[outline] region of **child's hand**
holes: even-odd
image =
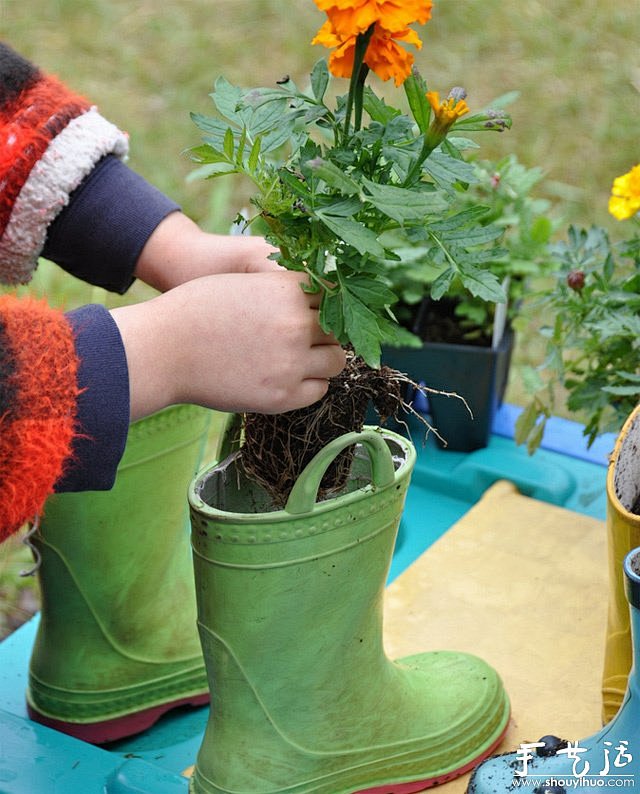
[[[302,275],[279,269],[271,272],[208,276],[187,282],[152,300],[111,310],[124,342],[130,374],[131,418],[136,419],[174,403],[196,403],[220,410],[278,413],[309,405],[322,397],[327,389],[327,380],[341,372],[345,362],[344,352],[335,339],[321,330],[318,320],[319,296],[306,293],[301,288]]]
[[[205,233],[192,221],[180,212],[174,212],[167,216],[158,226],[145,245],[136,264],[135,275],[150,285],[163,292],[185,282],[202,276],[226,273],[250,273],[280,270],[279,266],[267,257],[275,250],[260,236],[246,236],[218,235]]]

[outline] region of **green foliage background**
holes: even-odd
[[[311,47],[309,42],[324,19],[311,0],[174,0],[163,4],[147,0],[0,0],[0,29],[6,41],[98,103],[104,114],[132,133],[131,165],[182,203],[188,214],[223,229],[233,217],[235,206],[211,207],[210,186],[184,182],[191,165],[179,154],[200,139],[189,118],[189,110],[210,112],[208,93],[219,73],[238,85],[268,85],[288,72],[301,86],[324,48]],[[636,122],[640,105],[640,17],[636,0],[602,3],[595,0],[556,0],[552,3],[510,0],[435,0],[432,20],[420,32],[425,44],[415,60],[430,86],[445,94],[452,85],[464,85],[472,112],[508,90],[520,90],[520,99],[508,108],[514,120],[512,132],[482,139],[483,157],[498,157],[514,150],[525,165],[541,165],[547,172],[547,190],[564,201],[568,221],[609,225],[605,204],[613,177],[627,170],[640,157]]]
[[[131,134],[131,166],[180,203],[188,214],[210,230],[226,231],[238,208],[245,204],[251,188],[234,180],[214,184],[187,180],[192,166],[181,152],[200,141],[199,132],[189,119],[189,111],[209,113],[212,107],[208,95],[220,73],[236,85],[270,85],[287,73],[303,87],[316,60],[327,52],[309,44],[325,17],[310,0],[173,0],[165,4],[143,0],[0,0],[0,30],[2,37],[43,68],[54,73],[97,103],[104,114]],[[508,108],[514,122],[511,132],[482,136],[482,158],[497,159],[513,151],[526,167],[539,166],[546,172],[542,194],[561,202],[564,220],[581,225],[600,224],[615,231],[616,222],[607,215],[607,202],[611,181],[640,159],[636,126],[640,101],[640,17],[636,0],[605,4],[592,0],[556,0],[552,3],[512,0],[435,0],[432,19],[420,32],[424,45],[415,60],[430,87],[445,95],[452,85],[464,85],[472,113],[507,91],[520,91],[520,98]],[[72,305],[92,297],[113,304],[121,299],[91,293],[56,271],[43,270],[35,287],[59,296],[60,301]],[[137,286],[124,300],[137,300],[146,293]],[[397,95],[392,84],[383,89]]]

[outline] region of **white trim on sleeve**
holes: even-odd
[[[128,139],[126,135],[99,114],[93,106],[90,110],[75,118],[53,139],[42,156],[33,167],[14,204],[6,229],[0,240],[0,280],[6,284],[24,284],[30,280],[45,242],[48,227],[68,203],[70,195],[105,155],[112,154],[124,159],[128,151]]]

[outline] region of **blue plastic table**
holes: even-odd
[[[181,774],[194,763],[208,713],[206,708],[174,712],[140,736],[100,749],[31,722],[26,715],[24,699],[28,662],[37,624],[37,616],[0,644],[0,794],[186,794],[189,781]],[[523,494],[599,518],[605,517],[606,502],[605,485],[607,460],[615,439],[611,436],[602,437],[587,451],[579,424],[554,418],[545,436],[545,447],[531,457],[513,442],[512,433],[517,410],[505,404],[497,416],[489,447],[469,453],[442,451],[429,441],[424,445],[417,439],[418,460],[408,495],[389,578],[393,580],[453,524],[457,521],[496,480],[511,480]]]

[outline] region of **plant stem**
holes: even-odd
[[[346,108],[343,135],[345,143],[349,137],[351,117],[357,96],[359,95],[359,99],[360,109],[356,104],[356,115],[359,114],[361,123],[362,107],[362,99],[365,79],[368,72],[368,68],[364,63],[365,54],[375,26],[375,22],[364,33],[357,35],[355,46],[353,71],[351,75]],[[360,76],[364,70],[364,76]]]
[[[424,141],[418,158],[411,168],[406,178],[403,186],[406,187],[410,186],[414,180],[417,174],[419,174],[423,163],[436,147],[435,147],[427,132],[424,136]]]
[[[358,131],[361,127],[363,108],[363,99],[365,83],[370,68],[364,63],[363,63],[360,70],[355,92],[354,107],[354,131]]]
[[[429,237],[436,242],[437,245],[441,250],[445,257],[456,272],[460,271],[459,270],[458,264],[451,254],[448,248],[444,244],[437,234],[436,234],[429,230]]]

